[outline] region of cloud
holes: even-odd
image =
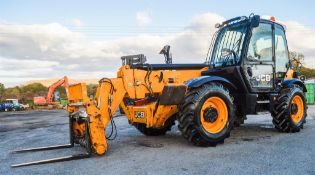
[[[145,26],[149,24],[150,24],[151,20],[151,18],[148,12],[142,11],[138,12],[137,11],[136,16],[137,24],[140,26]]]
[[[292,51],[298,52],[304,54],[305,58],[304,63],[308,63],[304,66],[315,68],[315,62],[313,61],[315,58],[315,29],[311,28],[309,28],[300,23],[296,21],[279,21],[277,18],[276,21],[285,26],[286,31],[286,35],[288,43],[289,50]],[[269,15],[263,15],[262,18],[266,19],[270,19],[272,17]]]
[[[164,63],[164,57],[158,53],[166,43],[170,45],[174,63],[200,63],[204,62],[212,36],[215,31],[214,25],[225,20],[222,16],[212,13],[206,13],[195,16],[190,23],[179,32],[166,34],[160,34],[145,33],[103,41],[93,40],[84,34],[79,32],[75,32],[60,24],[56,23],[41,25],[24,25],[5,23],[0,23],[0,80],[8,86],[20,84],[24,81],[36,79],[57,78],[67,75],[71,78],[78,79],[110,77],[114,77],[116,72],[121,65],[120,57],[124,55],[144,53],[149,63]],[[314,30],[306,27],[299,23],[295,22],[284,22],[287,27],[287,36],[290,50],[304,53],[307,66],[315,68],[315,63],[313,64],[315,57],[315,40]]]
[[[72,22],[74,26],[78,27],[82,27],[84,24],[81,20],[77,19],[72,19]]]
[[[17,59],[22,59],[29,58],[33,59],[50,60],[63,53],[67,50],[68,46],[79,41],[83,36],[82,34],[68,30],[67,28],[57,23],[51,23],[53,24],[41,25],[22,25],[4,24],[0,24],[0,46],[1,56]]]
[[[300,23],[294,21],[290,21],[285,23],[286,27],[286,33],[288,42],[289,50],[298,52],[303,53],[305,57],[304,62],[308,64],[304,65],[307,67],[315,68],[315,61],[314,63],[315,57],[315,29],[312,29],[307,27]]]
[[[6,86],[10,86],[22,84],[25,80],[28,80],[31,76],[33,80],[34,79],[44,79],[51,76],[55,74],[55,68],[61,65],[60,64],[60,63],[53,61],[31,60],[8,59],[9,58],[0,57],[0,79],[4,82]]]

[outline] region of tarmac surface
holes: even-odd
[[[64,149],[36,152],[13,154],[9,152],[16,149],[69,143],[68,119],[66,111],[62,110],[36,111],[0,112],[0,175],[19,174],[113,174],[193,174],[273,174],[279,175],[308,174],[315,175],[315,106],[309,106],[307,122],[300,133],[278,133],[272,124],[270,114],[265,114],[249,116],[244,125],[233,130],[230,138],[226,139],[224,144],[209,148],[196,147],[187,142],[181,135],[176,126],[164,136],[151,137],[145,136],[129,125],[127,120],[124,116],[116,117],[115,121],[118,128],[118,135],[116,139],[109,142],[109,148],[105,156],[96,156],[86,159],[16,168],[10,168],[12,164],[83,153],[84,149],[79,146]]]

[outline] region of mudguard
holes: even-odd
[[[307,90],[304,84],[301,80],[297,78],[293,78],[293,79],[284,80],[282,84],[283,87],[288,87],[294,84],[299,86],[302,87],[304,92],[307,92]]]
[[[202,86],[204,84],[211,82],[219,82],[228,87],[229,88],[233,88],[231,89],[235,90],[237,89],[235,85],[228,80],[224,78],[216,76],[201,76],[190,80],[185,83],[185,85],[191,88],[196,88]]]

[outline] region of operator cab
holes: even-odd
[[[203,76],[219,76],[229,81],[235,88],[232,92],[239,103],[246,103],[246,105],[238,104],[243,107],[243,113],[248,114],[263,110],[268,110],[271,96],[279,91],[285,79],[290,64],[289,55],[285,33],[285,28],[280,24],[275,22],[274,16],[271,20],[262,19],[257,15],[252,15],[248,17],[237,17],[216,25],[219,29],[214,36],[211,46],[211,53],[206,62],[210,65],[210,69],[203,72]],[[246,108],[243,106],[250,106]]]
[[[289,55],[284,27],[274,21],[262,19],[257,15],[253,15],[249,17],[238,17],[216,25],[219,29],[215,35],[213,40],[211,52],[208,62],[211,69],[205,72],[204,75],[221,75],[228,79],[234,83],[241,84],[246,83],[243,87],[238,90],[245,93],[248,89],[249,92],[267,92],[274,91],[279,82],[283,80],[289,67]]]

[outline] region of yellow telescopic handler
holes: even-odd
[[[121,107],[130,124],[147,136],[163,135],[170,130],[177,119],[179,131],[186,140],[197,146],[215,146],[228,138],[233,127],[244,123],[247,115],[263,111],[270,111],[275,128],[281,132],[299,132],[303,127],[307,114],[307,107],[304,95],[306,89],[303,82],[299,78],[299,74],[291,69],[291,65],[285,33],[285,28],[273,19],[262,19],[257,15],[250,15],[233,18],[216,25],[217,31],[214,36],[205,62],[200,64],[173,64],[169,46],[165,46],[161,52],[165,57],[165,64],[152,64],[146,63],[146,57],[142,54],[122,57],[123,66],[118,69],[117,78],[104,78],[100,80],[94,99],[88,98],[86,84],[80,83],[69,86],[69,103],[67,109],[69,113],[70,144],[20,150],[14,152],[38,151],[73,147],[76,143],[86,148],[86,153],[13,165],[15,167],[65,161],[86,158],[92,155],[104,155],[109,148],[107,141],[116,137],[116,127],[113,117],[116,110]],[[110,124],[111,128],[109,133],[104,132]]]

